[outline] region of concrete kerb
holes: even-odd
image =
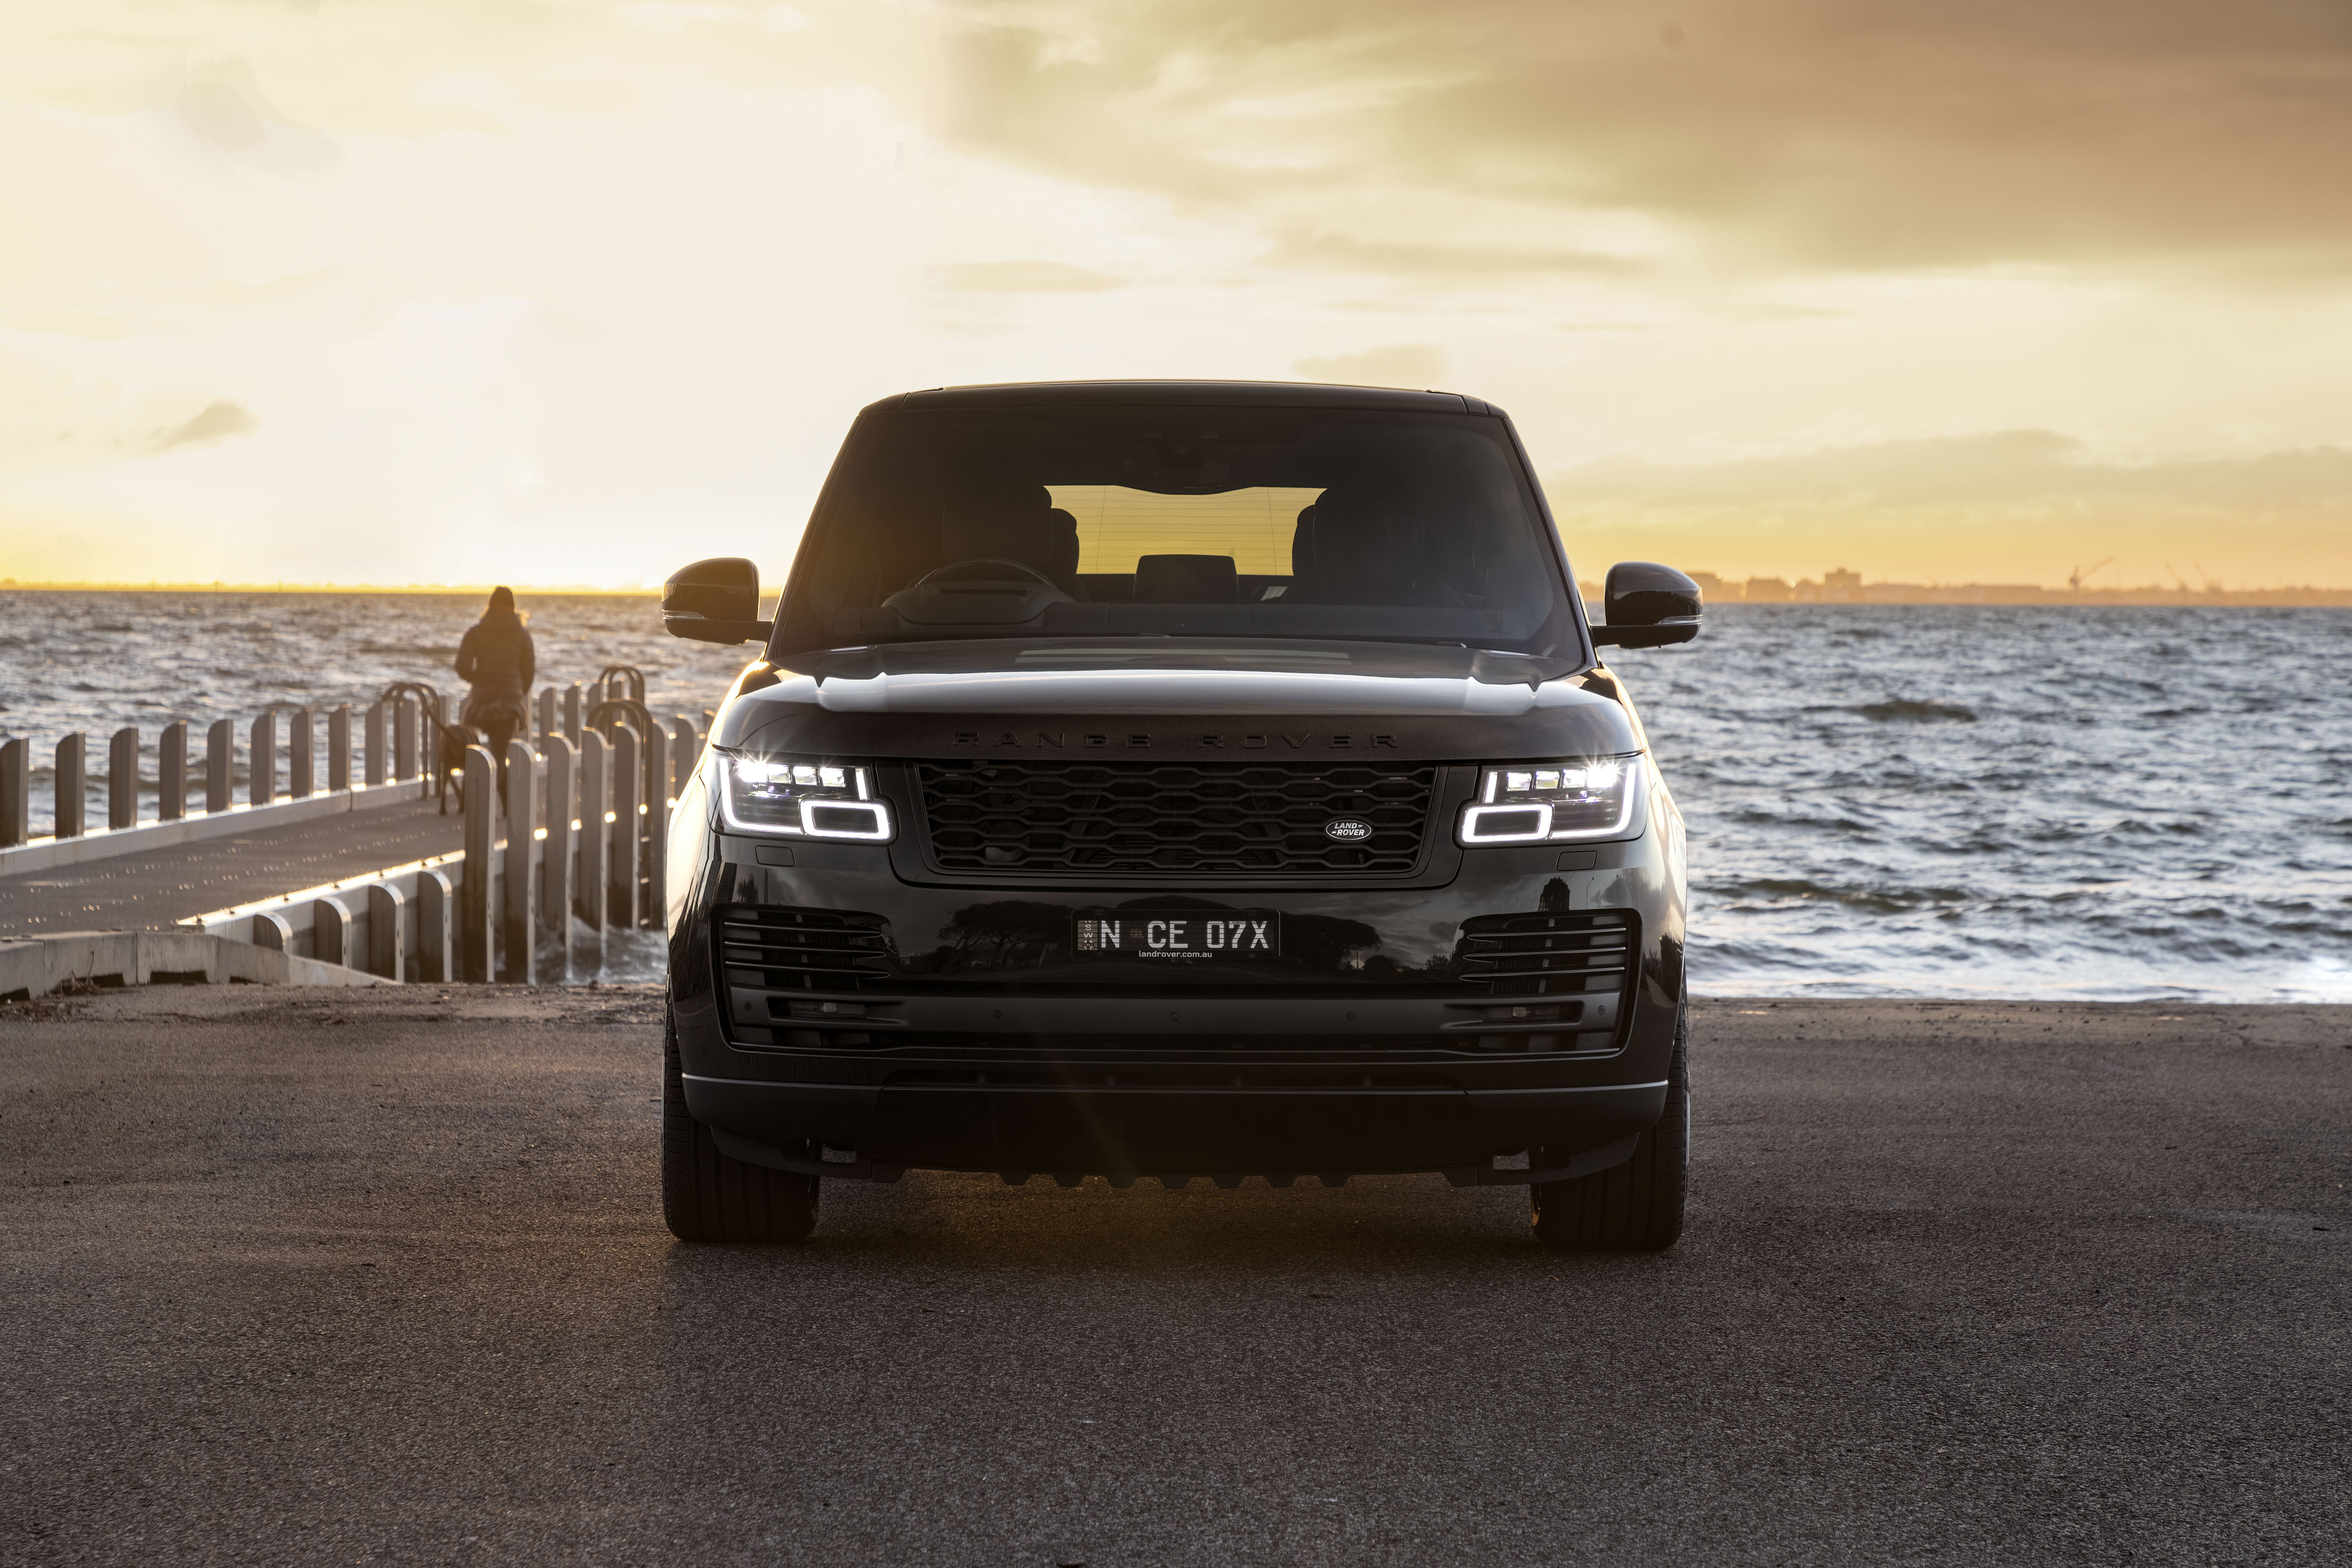
[[[75,980],[107,986],[206,983],[319,985],[376,985],[389,983],[355,970],[197,931],[100,931],[0,941],[0,1001],[41,998]]]

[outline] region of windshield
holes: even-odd
[[[866,415],[853,433],[803,546],[779,620],[778,650],[957,637],[1151,635],[1431,641],[1543,653],[1578,646],[1559,559],[1505,425],[1486,416],[1234,406],[898,410]]]

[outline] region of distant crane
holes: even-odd
[[[2116,558],[2110,554],[2086,571],[2078,565],[2071,572],[2067,580],[2070,591],[2079,594],[2083,589],[2085,580],[2114,562]]]
[[[2163,563],[2167,572],[2173,579],[2180,592],[2186,594],[2191,592],[2189,585],[2168,561]]]

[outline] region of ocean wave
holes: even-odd
[[[1857,706],[1848,710],[1877,722],[1978,722],[1978,714],[1965,707],[1931,700],[1897,700]]]

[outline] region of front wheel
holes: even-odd
[[[1688,1179],[1690,1097],[1687,1081],[1687,999],[1679,1005],[1664,1111],[1658,1124],[1641,1135],[1633,1157],[1620,1165],[1587,1176],[1531,1185],[1532,1223],[1537,1236],[1548,1247],[1557,1250],[1635,1252],[1663,1251],[1674,1245],[1683,1230]]]
[[[664,1217],[673,1236],[687,1242],[788,1243],[804,1241],[814,1231],[818,1215],[820,1178],[735,1160],[719,1151],[709,1129],[693,1118],[686,1103],[675,1019],[666,1008],[664,1054],[665,1073],[661,1164]]]

